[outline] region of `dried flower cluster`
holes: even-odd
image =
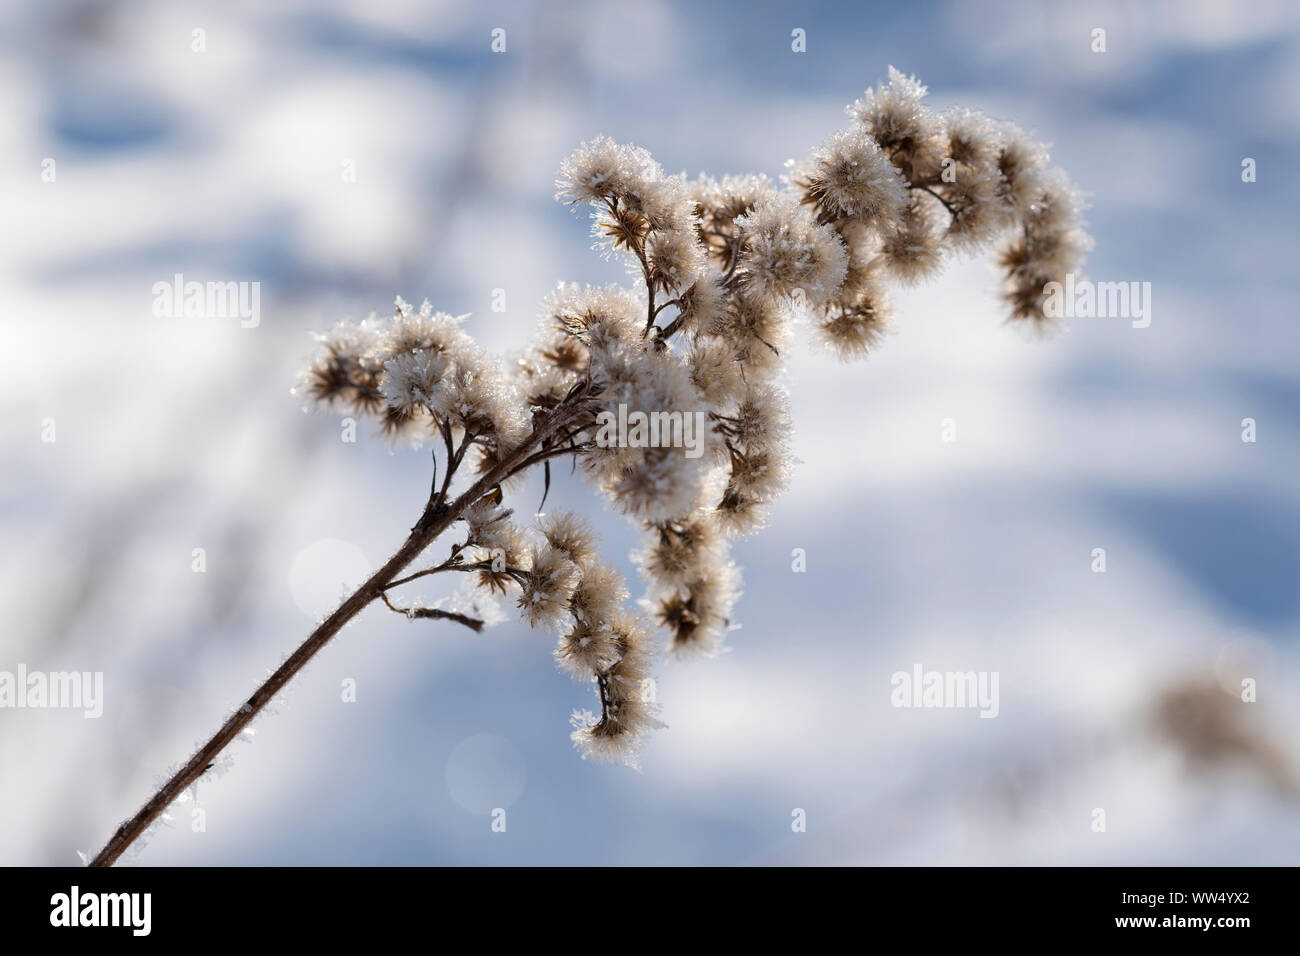
[[[810,314],[819,337],[844,359],[863,355],[876,344],[888,320],[887,287],[931,277],[949,257],[1000,243],[1012,319],[1044,323],[1044,285],[1078,267],[1089,243],[1078,222],[1079,198],[1064,175],[1048,167],[1046,150],[1016,127],[965,109],[936,114],[924,104],[925,87],[891,68],[889,81],[847,108],[852,120],[776,183],[761,175],[695,179],[667,175],[644,149],[599,137],[578,147],[560,169],[557,199],[591,209],[597,247],[626,261],[635,279],[633,288],[560,285],[544,304],[540,334],[509,374],[476,348],[454,317],[399,301],[391,324],[342,325],[321,338],[322,352],[305,375],[301,392],[311,401],[373,418],[390,439],[441,440],[446,453],[440,501],[445,506],[452,475],[468,452],[488,485],[459,515],[468,532],[446,561],[388,585],[440,571],[472,571],[483,590],[514,597],[529,624],[557,631],[560,667],[599,688],[600,713],[578,712],[573,737],[585,755],[631,761],[642,735],[657,722],[649,683],[654,624],[665,631],[671,653],[713,655],[730,625],[741,577],[729,557],[729,542],[763,526],[767,507],[789,481],[790,415],[779,378],[795,315]],[[572,514],[542,520],[536,532],[522,529],[502,505],[505,482],[535,465],[563,456],[571,457],[616,509],[643,527],[646,540],[634,556],[648,584],[645,617],[628,612],[622,576],[599,560],[590,530]],[[692,458],[670,443],[598,443],[597,417],[621,409],[661,415],[705,413],[710,427],[703,454]]]
[[[1081,198],[1061,171],[1048,166],[1047,150],[1016,126],[964,108],[937,114],[924,106],[925,86],[891,68],[889,84],[868,92],[848,108],[854,124],[837,133],[794,170],[789,180],[820,223],[831,226],[849,253],[848,274],[825,311],[819,332],[842,357],[862,355],[876,343],[890,316],[885,291],[892,282],[908,284],[931,277],[950,255],[978,251],[1000,241],[999,259],[1007,275],[1006,297],[1013,319],[1046,323],[1044,285],[1079,267],[1091,244],[1079,221]]]
[[[544,304],[540,334],[510,371],[477,348],[456,317],[398,299],[392,321],[341,325],[320,338],[320,350],[295,391],[308,403],[371,419],[390,440],[435,444],[431,494],[405,542],[387,562],[340,604],[107,843],[91,865],[112,866],[196,780],[220,763],[225,749],[345,624],[375,601],[411,618],[447,620],[480,630],[489,613],[398,603],[395,590],[432,574],[464,573],[475,595],[510,596],[531,626],[555,631],[557,664],[576,678],[596,684],[600,710],[575,712],[573,738],[583,755],[631,763],[646,732],[657,725],[651,673],[658,627],[673,654],[716,654],[731,621],[741,582],[728,543],[763,526],[767,508],[789,481],[790,414],[780,377],[794,317],[810,315],[820,338],[844,359],[865,354],[876,344],[887,321],[886,287],[930,277],[948,257],[1001,242],[1012,320],[1046,323],[1044,286],[1077,268],[1090,242],[1078,224],[1079,197],[1040,146],[1015,127],[964,109],[937,115],[924,105],[925,87],[891,69],[889,82],[850,106],[851,125],[835,134],[777,184],[759,175],[688,179],[667,175],[645,150],[601,137],[580,146],[560,169],[558,199],[591,210],[597,245],[630,266],[633,288],[560,285]],[[572,514],[539,518],[536,527],[521,527],[503,501],[513,479],[540,465],[549,490],[551,460],[569,457],[616,508],[645,530],[636,560],[648,585],[644,614],[630,612],[623,576],[599,557],[590,528]],[[651,440],[634,433],[609,442],[607,424],[617,412],[618,421],[707,422],[703,442]],[[444,560],[408,572],[440,537],[464,526]],[[475,473],[452,491],[462,465]]]

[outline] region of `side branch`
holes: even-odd
[[[484,626],[484,621],[461,613],[448,611],[437,608],[419,607],[402,608],[393,604],[385,593],[381,592],[381,598],[389,610],[409,618],[419,618],[448,620],[463,624],[476,632],[481,632]]]

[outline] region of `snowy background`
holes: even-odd
[[[105,714],[0,709],[0,864],[76,864],[311,630],[313,619],[400,543],[428,489],[428,454],[341,441],[337,418],[303,415],[288,391],[315,329],[389,308],[394,294],[472,317],[468,329],[501,352],[523,345],[555,280],[618,281],[623,270],[591,253],[585,221],[552,201],[555,168],[576,142],[601,132],[648,147],[669,170],[775,174],[846,121],[840,109],[895,65],[927,82],[935,105],[973,105],[1033,129],[1091,198],[1092,278],[1153,283],[1152,326],[1092,318],[1038,343],[1004,326],[992,264],[963,261],[932,286],[898,295],[895,331],[870,361],[845,366],[801,343],[790,372],[801,467],[767,530],[736,548],[747,585],[728,656],[660,669],[664,721],[636,771],[581,762],[567,739],[567,715],[593,698],[552,666],[552,639],[511,622],[481,634],[370,609],[302,673],[223,778],[198,787],[207,831],[195,833],[185,805],[136,860],[144,864],[1296,863],[1300,624],[1300,336],[1296,335],[1300,13],[1291,2],[863,4],[284,2],[8,2],[0,15],[0,401],[1,669],[103,671]],[[913,667],[1000,673],[1000,714],[891,708],[889,676]],[[261,324],[154,317],[151,287],[179,272],[192,279],[261,282]],[[600,511],[605,552],[631,574],[632,528]],[[1171,735],[1151,718],[1172,690],[1206,686]],[[560,473],[548,507],[600,508],[586,487]],[[1242,706],[1225,695],[1245,674],[1258,680],[1259,702]],[[491,808],[507,808],[507,833],[490,832]],[[1242,158],[1258,161],[1258,183],[1241,182]],[[1107,53],[1090,52],[1093,28],[1107,29]],[[957,421],[957,443],[940,442],[941,419]],[[507,53],[489,52],[494,27],[506,29]],[[807,53],[790,51],[793,28],[807,30]],[[1090,570],[1095,547],[1107,549],[1107,574]],[[192,549],[206,550],[207,573],[191,572]],[[792,549],[807,552],[807,573],[791,572]],[[793,809],[807,811],[807,833],[791,832]],[[1107,832],[1091,832],[1093,808],[1106,810]],[[1241,442],[1246,417],[1257,421],[1258,442]]]

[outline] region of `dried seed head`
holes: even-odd
[[[907,182],[875,139],[860,129],[852,128],[837,132],[812,154],[811,158],[796,169],[791,179],[802,192],[802,200],[815,208],[821,222],[833,222],[843,219],[855,219],[881,230],[890,230],[907,202]]]
[[[811,216],[790,196],[773,196],[736,221],[744,240],[742,258],[742,286],[746,294],[768,301],[790,298],[801,292],[808,304],[817,308],[833,298],[843,281],[848,263],[848,253],[833,228],[813,222]]]
[[[588,523],[573,512],[564,512],[557,515],[544,517],[539,522],[539,529],[550,546],[563,554],[572,562],[581,566],[595,559],[597,554],[595,534]]]
[[[822,343],[843,361],[860,358],[868,354],[876,348],[888,327],[887,307],[882,298],[876,295],[862,297],[852,306],[832,311],[817,327],[817,334]]]
[[[569,616],[569,601],[581,575],[580,569],[561,551],[548,545],[533,549],[530,569],[518,600],[518,605],[531,626],[550,629],[559,627]]]
[[[847,109],[862,131],[876,142],[892,159],[907,182],[922,182],[932,178],[939,169],[944,144],[941,123],[922,102],[928,90],[914,77],[908,76],[889,66],[889,83],[868,90]]]

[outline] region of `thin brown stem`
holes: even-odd
[[[438,497],[442,500],[446,499],[455,468],[452,460],[456,457],[455,452],[452,432],[450,424],[445,419],[439,424],[439,429],[444,442],[445,451],[446,471]]]
[[[385,591],[386,586],[474,503],[498,484],[531,453],[531,449],[563,426],[574,408],[568,402],[572,398],[577,406],[585,396],[585,386],[580,382],[558,406],[536,424],[531,435],[448,505],[444,494],[430,498],[425,510],[398,551],[314,630],[302,644],[267,678],[223,725],[168,781],[164,783],[134,816],[119,827],[89,865],[96,867],[110,867],[185,790],[198,780],[222,752],[247,727],[275,695],[351,620]]]
[[[672,306],[676,306],[680,307],[682,303],[680,297],[663,302],[654,308],[653,316],[657,319],[658,314],[666,308]]]
[[[669,325],[665,326],[660,335],[660,340],[665,342],[682,327],[688,317],[685,313],[679,313]]]
[[[461,613],[443,610],[438,608],[414,607],[403,608],[393,604],[385,593],[381,592],[380,597],[389,610],[409,618],[424,618],[448,620],[463,624],[476,632],[480,632],[484,626],[484,621]]]
[[[553,458],[571,454],[577,454],[592,447],[592,443],[583,443],[562,446],[548,449],[535,454],[520,464],[512,475],[534,465]]]
[[[638,259],[642,272],[647,291],[647,321],[642,334],[643,339],[648,335],[654,324],[657,313],[655,302],[655,295],[650,267],[644,247],[644,242],[637,239],[628,233],[628,246]],[[620,219],[616,203],[613,199],[606,199],[606,205],[610,212],[616,220]]]
[[[439,565],[422,570],[391,581],[386,584],[382,591],[388,591],[419,578],[465,566],[452,559]]]
[[[735,273],[739,262],[739,255],[742,244],[741,240],[738,238],[731,242],[728,266],[722,281],[724,285],[730,284]]]
[[[954,219],[957,214],[955,207],[951,202],[945,199],[930,187],[922,185],[912,184],[907,187],[910,189],[918,189],[928,194],[939,201],[945,208]]]

